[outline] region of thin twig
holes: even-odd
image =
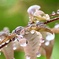
[[[1,45],[2,43],[0,45],[0,49],[5,46],[11,42],[15,40],[15,39],[12,38],[17,37],[15,36],[17,35],[13,34],[9,36],[4,39],[5,40],[6,39],[10,41],[7,43],[5,41],[5,44]],[[3,41],[3,43],[4,43],[4,42]]]
[[[44,24],[47,24],[54,21],[59,20],[59,17],[58,17],[56,18],[55,18],[51,20],[44,22]]]

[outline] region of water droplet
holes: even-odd
[[[16,50],[17,48],[18,47],[13,47],[13,50]]]
[[[30,59],[30,56],[26,56],[26,59]]]
[[[47,46],[51,43],[48,41],[46,43],[45,41],[45,46]]]
[[[27,46],[26,42],[22,43],[21,42],[20,46],[25,47]]]
[[[38,57],[42,56],[41,55],[38,51],[37,56]]]
[[[56,24],[54,28],[59,28],[59,24]]]
[[[55,12],[53,10],[52,15],[55,15]]]
[[[46,40],[49,41],[54,40],[55,36],[55,34],[47,33]]]
[[[50,18],[48,14],[46,14],[46,20],[50,20]]]
[[[57,14],[59,14],[59,8],[57,11]]]
[[[35,11],[40,9],[41,7],[38,5],[32,5],[34,6],[30,6],[27,11],[28,13],[33,15]]]
[[[31,32],[29,33],[34,34],[35,32],[35,30],[31,30]]]

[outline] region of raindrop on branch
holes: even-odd
[[[53,11],[52,14],[53,15],[57,14]]]
[[[59,14],[59,8],[57,11],[57,14]]]

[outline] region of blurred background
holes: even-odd
[[[59,8],[59,0],[0,0],[0,30],[1,30],[5,27],[9,27],[10,31],[10,32],[18,26],[26,26],[28,22],[29,18],[28,17],[27,10],[29,6],[34,5],[40,5],[41,7],[41,11],[42,9],[45,13],[50,14],[54,11],[55,11],[56,13]],[[59,34],[56,34],[56,36],[53,50],[52,55],[52,59],[59,59]],[[24,52],[19,51],[15,51],[14,55],[15,57],[15,59],[25,59],[24,54]],[[58,21],[56,21],[52,23],[48,24],[51,28],[54,27],[55,23],[59,23],[59,19]],[[3,52],[1,56],[0,54],[0,59],[5,59],[5,55],[4,57]],[[40,58],[37,59],[45,59],[45,57],[43,56],[40,57]]]

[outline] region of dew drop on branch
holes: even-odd
[[[59,14],[59,8],[57,11],[57,14]]]
[[[55,34],[47,33],[46,40],[49,41],[54,40],[55,36]]]
[[[53,10],[52,15],[55,15],[55,12]]]

